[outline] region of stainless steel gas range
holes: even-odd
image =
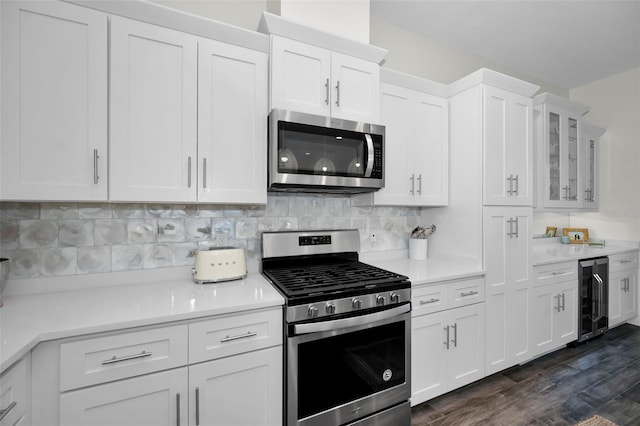
[[[410,283],[407,277],[359,262],[360,239],[358,230],[324,231],[265,232],[262,237],[263,250],[262,273],[282,294],[286,300],[284,310],[285,371],[284,419],[287,426],[389,425],[410,426]]]

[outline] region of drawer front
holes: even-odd
[[[244,313],[197,322],[189,324],[189,363],[195,363],[282,344],[283,336],[282,308],[272,310]]]
[[[613,255],[609,255],[609,271],[614,272],[622,270],[633,269],[638,269],[638,252],[632,252],[630,253],[625,253]]]
[[[533,285],[535,287],[569,281],[578,279],[578,260],[575,261],[563,262],[545,265],[534,266],[534,275],[535,279]]]
[[[141,330],[64,343],[61,344],[60,363],[60,390],[65,391],[77,388],[185,365],[187,361],[188,337],[187,324],[167,327]]]
[[[27,358],[23,358],[0,376],[0,425],[16,425],[22,422],[29,423],[27,418],[29,409],[28,386],[29,381],[28,368],[28,362]]]
[[[448,285],[444,284],[436,284],[438,285],[424,286],[412,289],[412,316],[416,316],[444,310],[448,308]]]
[[[451,308],[464,306],[484,301],[485,297],[484,284],[484,278],[476,278],[460,281],[456,281],[449,284],[449,304]]]

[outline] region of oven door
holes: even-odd
[[[287,341],[287,425],[321,426],[346,424],[407,401],[410,395],[410,303],[369,314],[335,320],[290,325]],[[410,409],[396,410],[398,418],[393,425],[410,425]]]

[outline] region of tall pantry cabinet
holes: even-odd
[[[485,270],[485,374],[488,375],[525,361],[530,357],[530,339],[528,335],[530,319],[531,279],[531,231],[533,192],[533,95],[540,87],[487,69],[481,69],[451,85],[450,110],[450,193],[449,208],[439,217],[438,227],[450,228],[458,245],[465,245],[464,255],[479,259]]]

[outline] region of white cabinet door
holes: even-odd
[[[166,371],[64,393],[60,397],[60,425],[96,426],[101,425],[108,426],[172,426],[178,424],[187,425],[188,394],[187,367]]]
[[[554,328],[555,333],[556,347],[559,347],[576,340],[578,331],[578,315],[577,311],[578,305],[577,295],[578,291],[578,282],[565,282],[557,287],[560,304],[560,306],[555,313],[556,318]]]
[[[380,72],[379,65],[374,63],[337,53],[332,53],[331,58],[332,98],[331,113],[332,117],[359,122],[375,123],[379,122]]]
[[[484,314],[486,306],[482,303],[454,309],[449,312],[450,316],[449,343],[450,344],[449,367],[450,389],[455,389],[480,379],[484,377],[484,333],[485,321]]]
[[[189,379],[191,390],[190,424],[196,424],[214,426],[247,426],[270,425],[276,426],[282,424],[282,348],[278,346],[272,348],[241,354],[196,365],[189,367]]]
[[[531,255],[530,230],[532,218],[532,209],[528,207],[485,207],[484,212],[484,234],[492,237],[484,239],[486,296],[486,374],[492,374],[530,359],[530,317],[529,310],[532,285],[530,259]]]
[[[277,36],[271,36],[271,108],[289,110],[327,116],[331,115],[331,94],[332,90],[331,73],[331,51]]]
[[[533,289],[533,298],[531,306],[532,329],[532,351],[534,356],[545,353],[558,348],[577,339],[578,282],[573,280],[539,287]]]
[[[532,191],[533,147],[532,143],[533,135],[533,99],[489,86],[484,86],[484,162],[485,166],[484,205],[514,205],[531,206],[533,202]]]
[[[215,41],[200,39],[198,51],[198,201],[265,204],[266,200],[267,175],[266,166],[267,149],[266,145],[267,131],[268,57],[263,53]]]
[[[638,275],[637,269],[629,271],[625,281],[625,285],[622,289],[620,308],[621,314],[621,319],[624,321],[634,318],[637,314],[637,297]]]
[[[411,357],[411,405],[416,405],[445,393],[449,390],[448,384],[447,363],[448,354],[445,329],[447,325],[448,313],[444,312],[428,314],[412,318]]]
[[[196,200],[197,138],[197,39],[193,36],[164,28],[114,16],[111,20],[110,153],[110,180],[109,199],[115,201],[192,202]]]
[[[333,52],[325,49],[278,36],[271,36],[271,108],[289,110],[362,122],[373,123],[378,121],[380,110],[380,73],[378,64]]]
[[[30,413],[31,407],[31,359],[30,354],[28,354],[13,365],[0,376],[0,410],[2,410],[0,417],[0,426],[8,426],[29,425],[31,421]]]
[[[8,2],[2,1],[2,30],[2,98],[1,103],[2,127],[0,153],[0,192],[2,200],[105,201],[107,197],[107,16],[99,12],[61,2]]]
[[[608,313],[609,327],[613,327],[633,317],[637,314],[636,298],[637,282],[637,270],[624,270],[622,271],[610,271],[609,276],[609,290],[608,295],[609,299],[608,306]]]

